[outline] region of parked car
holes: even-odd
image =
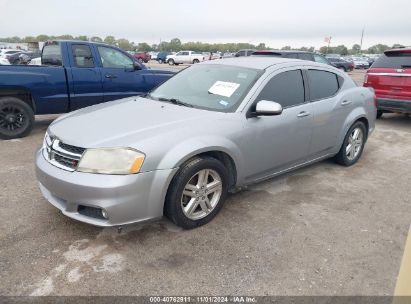
[[[115,47],[103,44],[80,41],[52,41],[45,44],[42,53],[42,66],[26,65],[0,66],[0,139],[8,139],[22,137],[28,135],[31,131],[34,119],[34,114],[45,114],[64,113],[99,103],[130,96],[134,96],[144,94],[172,76],[174,72],[149,69],[135,60],[127,53]]]
[[[10,65],[10,63],[7,59],[3,58],[0,58],[0,65]]]
[[[143,62],[146,63],[151,60],[151,57],[149,53],[147,52],[137,52],[133,54],[134,58],[143,63]]]
[[[369,64],[367,60],[361,57],[353,57],[352,60],[355,69],[367,69],[369,68]]]
[[[22,50],[6,49],[0,49],[0,58],[8,59],[8,56],[18,53],[21,53],[22,51]]]
[[[376,96],[377,110],[378,108],[377,117],[379,118],[386,112],[411,113],[411,48],[401,48],[388,50],[376,60],[372,66],[367,72],[365,76],[364,83],[364,87],[371,87],[374,89]]]
[[[11,64],[26,64],[32,59],[36,58],[41,57],[41,52],[19,52],[21,53],[17,53],[10,55],[7,56],[10,63]]]
[[[252,56],[262,56],[281,57],[288,58],[305,60],[312,61],[329,65],[332,65],[325,57],[319,54],[311,52],[304,51],[286,50],[260,50],[252,53]]]
[[[166,63],[167,56],[171,54],[170,52],[166,52],[162,51],[164,52],[159,52],[157,55],[156,59],[158,63],[163,64],[161,63]]]
[[[205,62],[185,69],[152,91],[146,97],[130,98],[95,106],[62,116],[49,126],[43,145],[36,154],[36,174],[44,197],[67,216],[80,221],[98,226],[112,226],[144,221],[165,215],[182,228],[193,228],[209,222],[221,209],[229,191],[332,157],[341,165],[352,166],[360,158],[369,135],[374,129],[376,111],[373,91],[359,86],[345,73],[329,65],[278,58],[243,57]]]
[[[29,63],[27,64],[30,65],[42,65],[41,61],[41,57],[39,57],[31,59]]]
[[[332,57],[328,57],[327,59],[331,64],[337,68],[346,71],[344,72],[349,72],[353,70],[354,68],[354,64],[352,63],[339,58]]]
[[[252,56],[250,55],[256,51],[257,50],[253,49],[243,49],[241,50],[240,50],[236,53],[235,53],[234,57],[243,57]]]
[[[189,51],[181,51],[173,55],[168,55],[166,59],[169,65],[189,64],[195,64],[203,61],[207,59],[206,58],[203,54],[199,52]]]

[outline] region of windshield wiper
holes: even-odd
[[[184,102],[179,100],[180,99],[172,98],[168,98],[160,97],[156,100],[161,101],[167,102],[177,105],[189,107],[193,107],[193,105]]]

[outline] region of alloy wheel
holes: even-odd
[[[18,106],[12,105],[6,105],[0,109],[0,129],[2,129],[8,132],[14,132],[24,126],[26,122],[26,118],[23,112]]]
[[[363,145],[363,141],[364,137],[363,132],[361,128],[354,128],[351,133],[348,139],[348,142],[346,148],[346,154],[347,158],[351,161],[355,159],[360,153]]]
[[[222,178],[215,170],[209,169],[203,169],[194,174],[187,183],[184,188],[181,199],[181,207],[185,216],[192,220],[197,220],[205,217],[211,213],[219,203],[222,193]]]

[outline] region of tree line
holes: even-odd
[[[22,38],[16,36],[12,37],[0,38],[1,42],[16,43],[39,42],[58,39],[65,40],[77,40],[97,42],[103,42],[111,45],[115,45],[126,51],[175,51],[186,50],[210,52],[236,52],[241,49],[254,49],[261,50],[270,48],[264,43],[260,43],[256,45],[249,43],[215,43],[193,42],[187,42],[183,43],[179,38],[175,38],[168,41],[162,41],[157,44],[149,44],[145,42],[136,43],[124,38],[117,39],[113,36],[107,36],[103,38],[96,36],[90,36],[81,35],[77,36],[67,35],[54,36],[44,35],[28,36]],[[331,46],[322,46],[318,51],[323,54],[332,53],[346,55],[365,53],[372,54],[379,54],[390,48],[404,47],[400,44],[395,44],[391,46],[384,44],[377,44],[366,49],[361,49],[360,44],[355,44],[349,50],[345,45]],[[312,47],[293,48],[290,46],[283,46],[281,50],[297,50],[314,52],[316,48]]]

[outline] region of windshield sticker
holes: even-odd
[[[243,79],[247,79],[248,76],[247,73],[238,73],[237,78]]]
[[[218,81],[216,81],[208,91],[209,93],[218,95],[226,97],[231,97],[231,96],[240,86],[241,85],[237,83]]]
[[[220,99],[219,103],[224,106],[225,106],[225,107],[229,105],[229,103],[227,101],[221,100]]]

